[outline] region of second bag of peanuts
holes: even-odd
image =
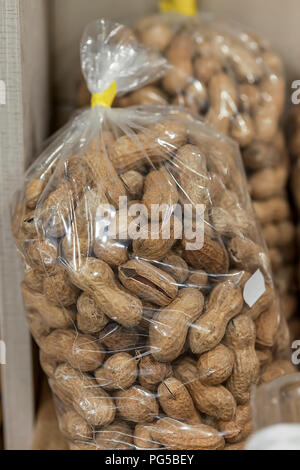
[[[296,278],[295,270],[296,260],[295,243],[296,233],[287,192],[287,185],[290,169],[289,159],[285,141],[281,126],[281,121],[285,97],[285,81],[281,60],[265,41],[245,28],[226,21],[221,21],[213,16],[197,12],[194,0],[161,2],[163,11],[174,9],[187,15],[176,13],[171,11],[142,18],[137,24],[134,31],[139,41],[146,46],[162,54],[168,60],[169,68],[162,79],[116,100],[115,104],[121,107],[125,106],[151,104],[179,104],[188,107],[197,117],[198,113],[224,134],[234,139],[239,145],[247,173],[249,191],[258,217],[263,227],[263,235],[269,249],[273,269],[282,301],[282,306],[288,320],[297,311]],[[89,97],[83,84],[80,93],[79,104],[84,104]]]
[[[25,267],[25,274],[22,291],[31,332],[40,348],[41,365],[48,376],[56,401],[61,430],[68,441],[71,449],[102,450],[107,449],[208,449],[242,448],[251,430],[250,392],[253,385],[270,380],[278,370],[285,372],[292,367],[286,362],[274,362],[282,346],[282,321],[274,288],[269,260],[254,216],[238,146],[208,125],[195,119],[187,112],[172,106],[145,106],[122,109],[110,108],[115,94],[122,95],[160,77],[167,65],[162,58],[141,48],[127,30],[120,25],[101,20],[88,25],[81,44],[82,67],[92,98],[92,108],[78,113],[50,144],[26,175],[23,187],[16,197],[12,221],[13,234]]]

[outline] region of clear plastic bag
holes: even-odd
[[[72,449],[222,449],[230,447],[242,447],[251,430],[250,394],[252,386],[260,381],[261,372],[276,354],[281,317],[273,283],[269,260],[253,212],[239,150],[235,143],[180,108],[164,106],[136,107],[119,110],[99,105],[81,112],[55,137],[27,173],[22,190],[16,196],[11,227],[26,270],[22,291],[31,332],[41,350],[40,359],[55,396],[61,429]],[[95,101],[100,98],[108,101],[107,91],[115,81],[121,94],[160,75],[166,63],[139,47],[120,25],[99,21],[88,26],[81,45],[83,70]]]
[[[290,319],[298,310],[296,280],[296,229],[288,196],[287,185],[290,169],[289,158],[281,126],[281,120],[285,97],[285,83],[282,64],[280,59],[265,41],[242,27],[227,21],[222,21],[213,16],[201,13],[194,16],[187,16],[171,13],[150,16],[141,19],[135,29],[136,36],[141,42],[164,55],[168,61],[170,68],[162,79],[116,100],[116,106],[125,106],[149,104],[178,104],[186,106],[196,115],[200,115],[213,124],[224,134],[230,136],[239,144],[247,173],[249,190],[257,214],[263,227],[263,236],[268,246],[273,270],[286,318]],[[193,2],[173,2],[173,6],[180,11],[188,4],[193,12]]]
[[[286,318],[290,319],[298,310],[297,290],[295,285],[296,273],[296,229],[288,196],[288,180],[290,173],[290,163],[281,124],[285,98],[285,80],[281,60],[265,41],[245,28],[202,12],[194,16],[186,16],[174,13],[155,15],[143,18],[136,24],[135,33],[142,44],[150,46],[166,57],[171,68],[157,84],[147,86],[118,100],[118,106],[127,106],[155,102],[178,104],[188,107],[196,116],[198,113],[222,132],[235,140],[240,147],[247,174],[249,192],[254,203],[254,208],[263,227],[263,236],[268,246],[273,270]]]

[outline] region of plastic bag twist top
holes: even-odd
[[[100,19],[89,24],[85,30],[81,42],[81,58],[82,70],[89,89],[92,95],[104,93],[111,85],[115,80],[117,87],[118,95],[130,92],[150,82],[155,81],[160,78],[165,71],[167,66],[166,60],[158,54],[150,51],[139,45],[133,33],[127,28],[119,24],[102,19]]]

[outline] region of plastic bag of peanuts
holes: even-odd
[[[139,41],[164,55],[171,67],[161,80],[120,99],[117,106],[126,106],[150,103],[169,103],[187,106],[197,116],[197,112],[222,132],[235,140],[240,147],[247,174],[249,190],[257,214],[263,227],[263,235],[269,250],[273,270],[282,301],[282,307],[288,320],[297,310],[298,305],[295,285],[296,271],[296,229],[293,219],[288,194],[288,180],[290,172],[290,162],[281,125],[281,121],[285,98],[285,82],[281,60],[264,40],[242,27],[203,13],[197,14],[194,0],[180,1],[161,2],[163,11],[174,10],[187,14],[177,14],[171,11],[161,14],[142,18],[136,25],[135,32]]]
[[[122,109],[110,107],[115,93],[123,94],[160,75],[166,62],[140,47],[123,26],[100,20],[88,26],[81,44],[82,69],[92,96],[92,108],[80,112],[54,139],[26,175],[24,185],[16,197],[12,219],[12,231],[26,270],[21,289],[31,331],[40,349],[41,366],[47,375],[55,397],[61,431],[73,450],[138,449],[215,449],[242,448],[251,430],[250,396],[252,387],[271,376],[283,329],[268,257],[254,216],[238,146],[209,125],[193,118],[188,111],[172,106],[145,106]]]
[[[281,60],[264,40],[242,27],[227,21],[221,21],[212,15],[197,13],[196,0],[170,0],[159,2],[163,13],[142,18],[135,27],[135,34],[140,42],[162,54],[168,61],[170,67],[162,79],[116,100],[116,106],[125,106],[149,104],[179,104],[187,107],[196,115],[200,114],[203,118],[217,127],[223,134],[231,137],[239,144],[246,169],[250,194],[258,217],[263,227],[263,235],[269,249],[272,266],[282,303],[282,307],[287,319],[291,318],[296,311],[298,306],[295,282],[296,274],[296,228],[293,220],[287,187],[290,170],[289,158],[281,126],[281,120],[285,97],[285,82]],[[78,100],[79,105],[86,103],[90,98],[84,83],[80,88]]]

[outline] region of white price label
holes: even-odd
[[[264,277],[260,270],[257,270],[246,283],[245,285],[243,294],[245,302],[247,303],[250,308],[252,308],[255,303],[259,300],[261,296],[265,293],[266,289]]]

